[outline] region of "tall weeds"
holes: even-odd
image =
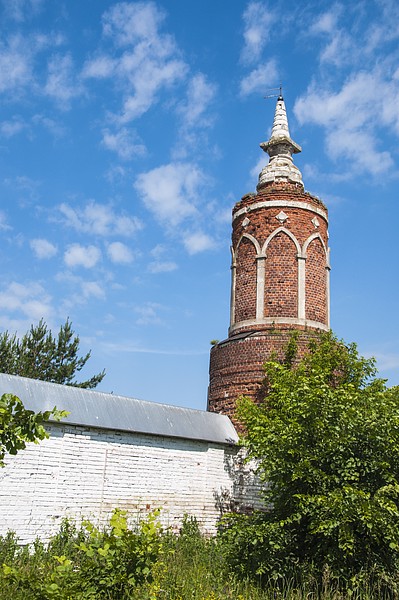
[[[360,573],[351,581],[338,581],[326,566],[322,580],[313,576],[310,566],[306,571],[306,577],[274,581],[263,581],[258,578],[244,578],[227,560],[225,550],[217,538],[207,538],[201,534],[197,522],[187,516],[178,534],[162,530],[156,519],[156,515],[152,515],[132,529],[127,526],[126,514],[116,510],[107,528],[101,531],[88,522],[78,529],[68,521],[64,522],[58,534],[46,545],[37,541],[29,547],[19,545],[15,535],[10,533],[0,539],[0,600],[273,600],[394,600],[399,597],[397,589],[399,578],[387,577],[383,572]]]

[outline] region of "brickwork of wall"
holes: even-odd
[[[258,311],[256,328],[270,327],[270,323],[261,324],[261,319],[276,317],[291,319],[298,318],[298,324],[303,324],[300,318],[318,322],[328,328],[327,281],[325,271],[328,266],[328,232],[327,211],[321,200],[303,191],[302,187],[287,183],[273,183],[265,187],[256,195],[247,195],[233,208],[233,229],[232,234],[233,266],[236,270],[236,274],[232,296],[234,305],[230,327],[234,334],[242,330],[254,328],[253,317],[255,304],[259,302],[259,276],[264,278],[262,306],[262,315]],[[256,269],[255,260],[256,255],[264,257],[264,273]],[[304,315],[300,314],[298,293],[303,286]],[[300,281],[300,268],[303,268],[304,278]],[[318,246],[313,240],[316,236],[320,241]],[[298,264],[303,257],[303,265]],[[309,308],[305,305],[309,300]]]
[[[256,272],[257,268],[256,261],[256,250],[252,242],[248,238],[243,238],[237,250],[236,288],[235,301],[235,313],[237,321],[243,321],[249,319],[254,319],[256,315],[256,287],[253,282],[256,281]]]
[[[196,517],[205,533],[214,533],[217,520],[223,511],[233,508],[260,506],[259,486],[250,467],[243,464],[237,447],[193,440],[146,435],[52,423],[49,427],[50,438],[37,445],[29,444],[27,449],[7,458],[5,468],[0,470],[0,535],[4,535],[10,529],[15,531],[23,543],[31,542],[38,536],[45,541],[58,530],[62,519],[68,517],[79,523],[83,518],[90,518],[98,525],[105,525],[114,508],[126,509],[134,520],[156,508],[161,507],[161,523],[176,529],[185,513]]]
[[[298,276],[297,249],[292,239],[284,232],[280,232],[272,238],[267,248],[267,258],[265,262],[265,280],[264,317],[298,317]]]
[[[228,414],[236,425],[235,412],[236,399],[241,395],[247,395],[258,401],[263,399],[262,383],[264,362],[275,352],[281,357],[293,330],[300,331],[299,354],[303,356],[310,338],[329,327],[329,294],[328,217],[326,208],[320,199],[304,191],[303,185],[286,182],[272,182],[263,186],[257,194],[247,194],[233,207],[232,250],[232,299],[231,320],[228,339],[214,346],[211,351],[208,397],[208,410]]]
[[[235,417],[236,399],[244,394],[260,402],[264,400],[265,396],[263,385],[264,374],[263,365],[274,351],[279,359],[283,358],[285,350],[292,334],[292,329],[281,328],[277,328],[250,333],[246,336],[238,336],[227,339],[212,347],[210,365],[210,379],[208,401],[208,407],[210,411],[226,414],[231,418],[236,427],[240,430],[240,424]],[[302,357],[308,349],[309,343],[319,334],[313,330],[301,330],[297,341],[298,347],[298,357]]]
[[[319,321],[325,323],[327,322],[327,274],[325,266],[325,252],[320,240],[316,237],[309,245],[306,252],[307,256],[306,261],[306,318],[310,320]]]

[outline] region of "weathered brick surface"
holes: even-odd
[[[208,399],[208,410],[227,414],[234,420],[235,403],[238,396],[247,395],[259,400],[262,396],[263,364],[274,351],[281,356],[293,330],[301,331],[299,342],[299,354],[304,354],[310,338],[320,329],[327,329],[329,325],[328,304],[328,233],[327,210],[321,200],[304,191],[301,185],[284,182],[275,182],[264,186],[257,195],[247,194],[233,208],[232,248],[233,254],[233,307],[228,339],[214,346],[211,351]]]
[[[246,395],[260,402],[264,400],[265,394],[263,385],[264,373],[263,366],[273,353],[279,358],[283,357],[293,329],[277,328],[250,333],[245,337],[239,336],[230,338],[212,347],[210,362],[210,377],[208,401],[208,407],[210,411],[226,414],[231,418],[236,427],[240,430],[240,425],[235,416],[236,401],[238,397]],[[317,336],[317,330],[301,330],[297,327],[300,332],[298,340],[298,357],[303,356],[308,348],[309,342]]]
[[[327,274],[325,266],[325,252],[319,239],[315,239],[309,245],[307,249],[306,270],[307,268],[306,279],[306,317],[310,320],[319,321],[323,323],[327,323],[327,298],[326,294],[327,286]]]
[[[237,267],[236,274],[237,282],[236,291],[236,320],[241,321],[249,319],[254,319],[256,314],[256,286],[253,285],[256,280],[256,253],[254,245],[248,239],[244,238],[239,246],[237,254]]]
[[[298,314],[298,281],[297,250],[295,244],[284,232],[279,232],[271,241],[267,249],[267,258],[265,262],[265,282],[264,305],[264,317],[290,317],[295,318]]]

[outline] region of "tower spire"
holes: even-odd
[[[292,155],[301,152],[301,147],[292,140],[290,136],[285,104],[280,87],[280,94],[277,100],[271,136],[268,142],[263,142],[259,145],[269,156],[269,162],[260,173],[257,188],[258,191],[267,184],[274,181],[283,181],[297,183],[303,187],[302,176],[299,170],[293,162]]]

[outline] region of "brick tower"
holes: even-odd
[[[328,219],[327,210],[321,200],[305,191],[301,173],[293,162],[292,155],[302,150],[290,137],[284,100],[280,94],[277,101],[272,131],[269,141],[261,144],[261,148],[269,155],[269,162],[260,173],[256,193],[247,194],[234,206],[232,214],[232,274],[230,324],[228,338],[212,347],[210,359],[210,379],[208,395],[208,410],[227,414],[234,417],[236,399],[243,394],[260,400],[263,396],[262,389],[263,371],[262,366],[274,350],[280,357],[294,330],[301,331],[298,340],[299,352],[303,353],[310,339],[317,331],[329,329],[329,276]]]

